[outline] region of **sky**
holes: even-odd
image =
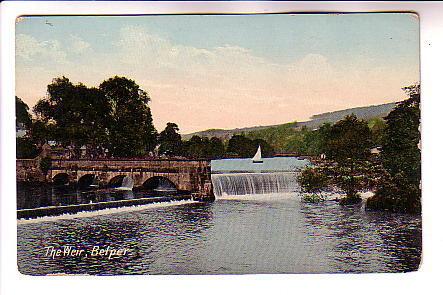
[[[46,88],[53,78],[65,76],[75,83],[82,83],[88,86],[97,86],[105,80],[116,75],[134,79],[151,97],[150,105],[157,130],[162,131],[168,121],[177,123],[182,134],[213,128],[227,129],[307,120],[314,114],[355,107],[379,104],[405,99],[402,87],[419,81],[419,21],[417,15],[405,13],[379,13],[375,14],[291,14],[247,15],[168,15],[146,16],[79,16],[21,17],[16,22],[16,95],[21,98],[32,108],[36,102],[46,96]]]

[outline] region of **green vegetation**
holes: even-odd
[[[421,153],[419,148],[420,138],[420,85],[418,84],[403,88],[410,98],[406,100],[398,103],[394,109],[386,118],[386,127],[383,134],[381,158],[383,166],[387,172],[374,196],[368,200],[367,208],[372,209],[385,209],[397,212],[405,212],[416,213],[421,212],[421,191],[420,187],[421,179]]]
[[[179,130],[178,125],[174,123],[168,122],[166,127],[159,135],[158,141],[159,145],[159,154],[170,156],[175,155],[182,155],[182,145],[181,136],[178,132]]]
[[[132,80],[122,77],[117,76],[107,80],[100,84],[99,89],[104,95],[106,104],[99,104],[104,112],[104,117],[100,120],[110,120],[110,125],[105,124],[97,130],[93,136],[100,138],[106,139],[106,131],[109,130],[109,149],[112,155],[118,157],[126,157],[141,156],[153,151],[157,143],[157,132],[154,127],[151,111],[148,105],[150,98],[148,94],[143,90]],[[93,114],[94,119],[98,119],[96,115],[97,109]]]
[[[190,158],[197,158],[195,159],[203,158],[214,159],[223,158],[225,154],[225,148],[223,143],[218,137],[213,137],[210,139],[206,137],[200,137],[195,135],[188,141],[184,142],[183,147],[184,151],[184,155]]]
[[[298,181],[304,193],[308,193],[303,196],[303,201],[313,203],[317,203],[324,200],[324,198],[321,193],[328,185],[329,180],[327,175],[321,172],[317,169],[310,167],[308,167],[301,172],[298,177]]]
[[[261,139],[251,139],[242,134],[240,135],[236,135],[232,136],[228,143],[227,149],[227,153],[232,156],[237,156],[243,158],[248,158],[253,157],[256,152],[258,147],[261,146],[262,156],[265,157],[270,157],[275,153],[272,147],[266,140],[259,138]]]
[[[34,108],[37,118],[32,129],[32,135],[35,141],[40,143],[53,140],[65,146],[71,146],[75,154],[80,155],[80,147],[87,144],[93,157],[103,154],[105,150],[109,150],[110,155],[118,157],[127,157],[140,156],[154,149],[156,144],[156,131],[152,123],[152,118],[148,103],[150,99],[146,92],[141,89],[133,80],[117,76],[107,80],[100,84],[99,88],[89,88],[82,84],[73,85],[67,77],[55,78],[48,88],[48,97],[38,101]]]
[[[158,134],[153,125],[151,112],[148,104],[151,97],[132,80],[116,76],[101,83],[98,88],[72,83],[66,77],[56,78],[48,87],[48,96],[38,101],[33,110],[35,118],[29,112],[29,108],[20,98],[16,97],[16,130],[26,129],[26,135],[17,138],[17,158],[33,158],[38,155],[40,146],[49,141],[55,141],[62,149],[69,148],[78,158],[84,145],[88,148],[90,157],[143,157],[149,155],[210,159],[229,157],[251,158],[260,145],[263,157],[270,157],[277,153],[294,153],[318,158],[325,154],[326,160],[318,161],[317,165],[302,172],[299,180],[306,195],[306,201],[316,202],[323,199],[322,191],[328,188],[339,189],[346,194],[341,204],[352,204],[360,201],[359,191],[363,189],[375,189],[375,195],[367,201],[367,209],[417,213],[421,211],[420,130],[420,84],[403,88],[410,98],[401,102],[384,118],[372,117],[369,121],[361,120],[352,114],[333,124],[325,123],[317,129],[299,128],[295,122],[234,135],[224,142],[219,138],[194,136],[186,141],[182,140],[177,124],[169,122],[164,130]],[[40,163],[42,172],[47,171],[50,160],[43,158]],[[371,149],[378,147],[381,155],[371,155]]]
[[[351,204],[361,201],[358,192],[363,186],[364,177],[361,177],[365,164],[368,160],[370,155],[370,149],[373,144],[370,130],[366,121],[357,119],[356,115],[350,115],[332,125],[323,125],[319,132],[322,138],[318,141],[322,143],[320,148],[329,160],[325,166],[318,166],[314,168],[308,168],[301,173],[300,182],[302,187],[306,192],[313,193],[317,193],[326,187],[331,187],[340,189],[346,194],[346,198],[341,200],[341,204]]]
[[[347,195],[339,202],[344,205],[362,201],[358,193],[361,189],[375,189],[375,195],[368,199],[366,209],[371,210],[386,210],[397,212],[417,213],[421,212],[421,170],[420,161],[421,155],[419,147],[420,137],[419,127],[420,123],[420,84],[404,88],[409,97],[407,100],[397,103],[397,105],[384,119],[374,118],[368,121],[359,120],[353,115],[347,116],[333,125],[323,125],[319,130],[319,150],[326,155],[327,160],[320,161],[316,166],[305,169],[301,174],[299,180],[304,192],[309,193],[307,200],[316,201],[312,196],[318,195],[326,188],[338,188]],[[370,150],[375,147],[381,147],[381,152],[379,156],[370,154]]]
[[[16,127],[17,129],[21,123],[25,128],[30,128],[32,123],[32,119],[30,114],[28,105],[22,101],[19,97],[15,96],[16,117]]]

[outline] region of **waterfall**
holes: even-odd
[[[225,195],[250,195],[259,194],[282,193],[298,192],[297,173],[291,172],[275,172],[273,173],[235,173],[213,174],[211,176],[215,196],[218,197]]]
[[[122,181],[122,182],[121,186],[116,188],[118,190],[132,190],[134,183],[133,179],[129,176],[125,176]]]

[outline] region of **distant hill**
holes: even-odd
[[[217,137],[223,140],[227,140],[234,134],[246,133],[274,127],[279,127],[283,125],[297,129],[305,126],[310,129],[315,129],[325,123],[335,123],[347,115],[354,113],[358,118],[367,120],[378,117],[384,117],[395,107],[395,103],[387,103],[385,104],[353,108],[319,114],[312,116],[309,121],[280,124],[276,125],[260,126],[248,127],[232,129],[212,129],[196,132],[189,134],[182,135],[183,140],[189,140],[193,135],[197,135],[201,137]]]

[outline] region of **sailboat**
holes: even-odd
[[[259,145],[256,153],[252,159],[253,163],[263,163],[263,162],[261,154],[261,149],[260,145]]]

